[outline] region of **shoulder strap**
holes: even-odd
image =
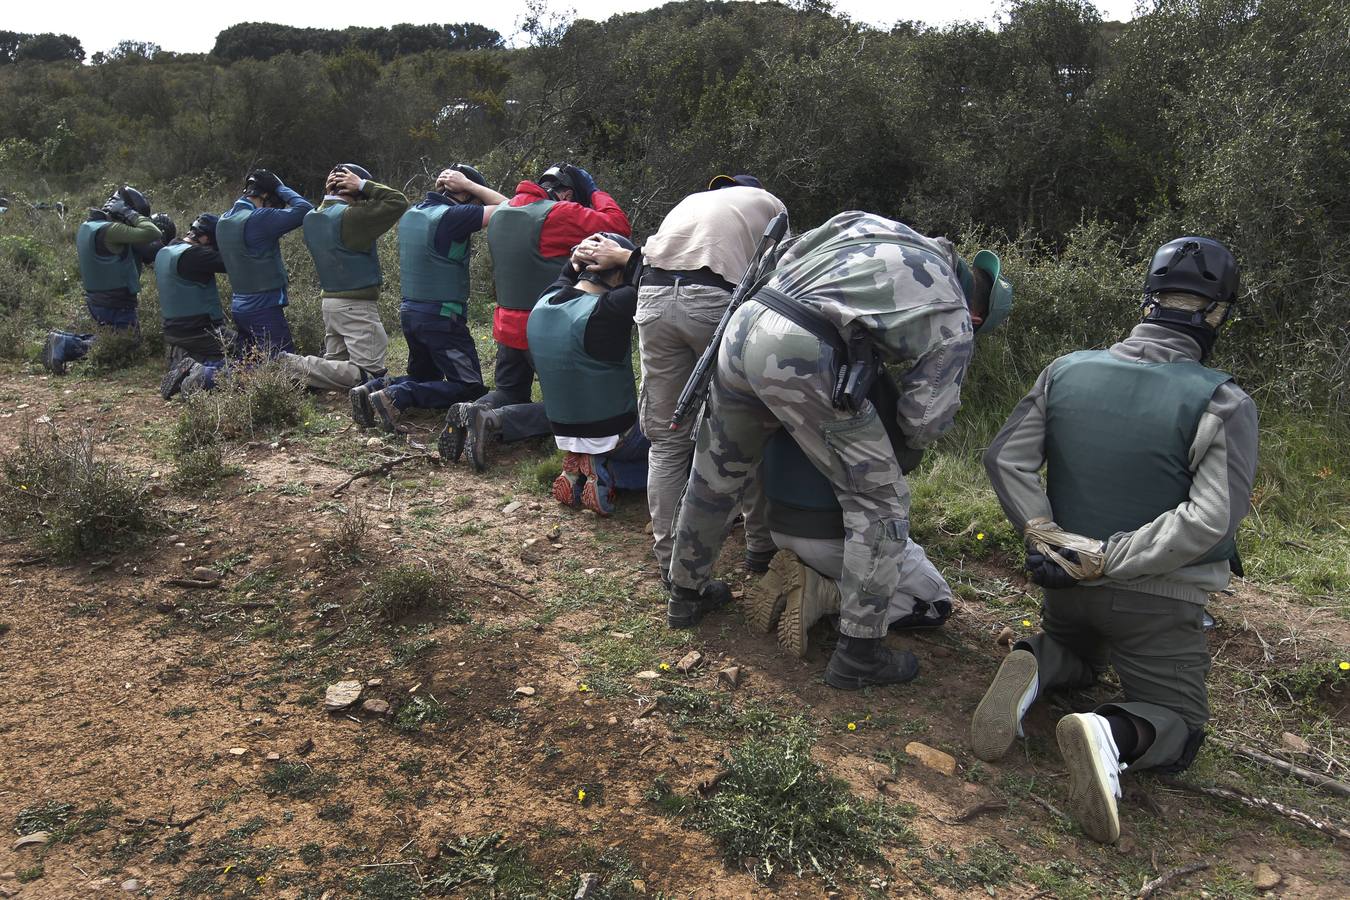
[[[828,319],[782,292],[770,287],[765,286],[757,289],[751,298],[773,310],[806,330],[831,347],[836,355],[836,361],[841,363],[848,359],[848,349],[844,339],[835,326]]]

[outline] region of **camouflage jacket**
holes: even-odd
[[[848,210],[796,238],[785,248],[765,284],[800,301],[831,321],[846,338],[853,328],[863,327],[896,375],[901,394],[897,409],[900,425],[911,448],[928,447],[951,426],[960,404],[960,386],[973,356],[974,334],[965,297],[957,274],[955,250],[949,241],[925,237],[904,225],[869,213]]]

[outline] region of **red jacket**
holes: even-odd
[[[610,232],[631,236],[631,226],[627,216],[609,194],[596,189],[591,196],[591,208],[572,201],[558,201],[548,212],[540,234],[539,251],[545,257],[570,256],[572,249],[586,238],[598,232]],[[493,335],[497,342],[518,349],[527,349],[526,326],[529,310],[509,310],[498,306],[494,312]],[[517,185],[516,193],[507,203],[514,208],[549,199],[543,188],[531,181],[522,181]]]

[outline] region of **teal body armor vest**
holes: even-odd
[[[398,230],[401,290],[403,299],[421,302],[442,304],[442,314],[464,315],[469,294],[469,240],[451,243],[448,255],[438,254],[435,247],[436,234],[442,218],[453,207],[439,204],[428,208],[410,207],[400,219]]]
[[[182,277],[178,271],[178,264],[183,253],[192,248],[192,244],[180,243],[161,249],[155,259],[155,270],[161,315],[166,320],[192,316],[207,315],[214,321],[220,321],[224,318],[217,284],[214,276],[207,284]]]
[[[1103,350],[1073,352],[1054,366],[1046,388],[1046,426],[1047,492],[1056,524],[1068,531],[1105,541],[1115,533],[1133,531],[1188,500],[1192,479],[1189,456],[1202,417],[1216,389],[1232,377],[1194,362],[1150,363],[1120,359]],[[1188,566],[1233,558],[1235,546],[1231,539]]]
[[[253,252],[246,247],[244,233],[247,222],[256,210],[236,211],[231,210],[220,217],[217,224],[215,240],[224,260],[233,294],[258,294],[284,290],[288,277],[278,242],[274,241],[262,252]]]
[[[555,202],[545,200],[518,207],[500,204],[489,221],[487,238],[492,255],[494,278],[498,305],[507,309],[532,310],[540,296],[558,278],[566,256],[553,258],[543,256],[539,249],[544,220]]]
[[[85,221],[78,227],[76,235],[77,254],[82,284],[86,292],[105,292],[125,290],[134,295],[139,294],[140,282],[139,266],[130,247],[124,247],[119,255],[107,256],[97,253],[96,240],[98,232],[114,223],[107,221]]]
[[[335,203],[325,208],[313,210],[305,215],[303,225],[304,239],[314,260],[322,290],[326,293],[341,293],[379,286],[383,280],[376,245],[365,251],[352,250],[341,242],[341,217],[349,207],[345,204]]]
[[[618,362],[601,361],[587,354],[583,345],[586,327],[600,295],[585,293],[557,305],[547,302],[559,292],[552,291],[539,299],[528,319],[527,336],[535,368],[538,374],[546,413],[550,421],[563,426],[607,421],[637,412],[637,394],[631,362],[626,358]]]

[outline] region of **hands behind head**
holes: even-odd
[[[441,171],[436,180],[436,189],[448,191],[452,194],[473,196],[472,188],[474,183],[459,170],[448,168]]]
[[[335,169],[328,176],[325,187],[326,192],[332,194],[343,194],[355,196],[361,192],[362,179],[358,176],[345,169]]]
[[[624,248],[614,241],[599,234],[595,234],[582,241],[573,251],[572,260],[574,268],[578,271],[601,271],[610,269],[621,268],[628,264],[632,251]]]

